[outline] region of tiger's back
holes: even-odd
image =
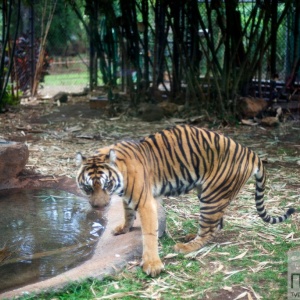
[[[255,175],[256,181],[255,201],[258,214],[265,222],[278,223],[285,220],[295,211],[291,207],[284,215],[277,217],[270,216],[266,211],[263,200],[266,177],[264,167],[259,157],[251,150],[242,146],[229,138],[211,131],[187,125],[181,125],[152,134],[138,142],[132,141],[124,141],[99,150],[97,154],[86,159],[80,155],[81,165],[77,178],[79,187],[83,190],[91,189],[90,198],[91,204],[95,206],[103,206],[109,203],[109,197],[113,194],[118,194],[123,197],[124,211],[124,222],[114,230],[115,234],[125,233],[132,227],[135,217],[135,211],[139,212],[141,218],[144,250],[143,255],[144,271],[154,276],[160,272],[163,267],[158,255],[157,247],[157,226],[156,197],[182,194],[196,188],[200,202],[200,210],[199,231],[192,240],[184,244],[175,244],[175,250],[184,253],[197,250],[207,243],[223,225],[223,215],[226,208],[244,185],[251,175]]]
[[[169,195],[175,195],[185,193],[196,187],[202,187],[202,198],[205,194],[207,189],[212,186],[216,186],[221,183],[225,189],[227,185],[227,194],[231,192],[233,198],[251,175],[259,171],[264,175],[264,168],[258,156],[251,150],[242,146],[231,139],[213,132],[190,126],[176,126],[174,128],[162,131],[146,138],[140,142],[138,153],[142,147],[147,158],[146,162],[153,175],[153,192],[154,196]]]

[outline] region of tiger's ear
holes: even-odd
[[[77,167],[78,167],[87,159],[79,152],[77,152],[75,158],[75,162]]]
[[[115,164],[116,158],[116,152],[112,149],[111,149],[108,155],[108,159],[110,164]]]

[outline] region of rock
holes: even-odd
[[[262,119],[261,120],[261,125],[265,126],[274,127],[279,125],[280,123],[278,117],[266,117]]]
[[[155,108],[145,112],[142,116],[142,120],[147,121],[145,122],[150,122],[161,121],[164,117],[163,111],[159,108],[157,107]]]
[[[91,97],[89,101],[90,107],[92,109],[106,109],[108,106],[109,102],[107,98],[108,97]]]
[[[251,119],[242,119],[241,122],[241,124],[251,126],[257,126],[258,124],[257,122]]]
[[[141,118],[145,121],[151,122],[155,121],[159,121],[163,119],[165,117],[170,117],[174,115],[178,110],[178,105],[174,103],[165,101],[157,104],[147,103],[144,102],[140,104],[138,110],[139,114],[141,114]]]
[[[68,100],[68,93],[62,92],[61,92],[57,93],[57,94],[53,96],[53,100],[56,101],[60,101],[62,103],[66,103]]]
[[[185,106],[183,105],[178,105],[178,112],[183,112],[185,110]]]
[[[170,102],[167,102],[166,101],[159,103],[158,106],[159,107],[162,109],[165,116],[173,116],[178,110],[178,105],[174,103]]]
[[[254,98],[244,97],[239,99],[238,108],[239,113],[242,117],[243,118],[252,118],[256,117],[259,113],[265,110],[268,106],[268,102],[263,99],[258,98]]]
[[[155,103],[160,102],[164,100],[164,92],[159,90],[159,89],[155,88],[157,87],[152,86],[151,88],[150,86],[147,92],[147,95],[150,101],[154,102]]]
[[[16,177],[24,168],[27,162],[29,157],[29,153],[28,148],[25,144],[21,143],[6,141],[0,141],[0,181],[7,180]]]
[[[164,118],[164,114],[163,109],[154,104],[146,103],[141,103],[139,107],[138,111],[141,115],[142,120],[149,122],[159,121],[163,119]]]

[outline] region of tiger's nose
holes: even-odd
[[[92,208],[97,209],[102,209],[108,206],[109,203],[100,203],[102,204],[96,203],[91,203]]]

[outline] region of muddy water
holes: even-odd
[[[17,190],[13,191],[0,193],[0,292],[31,283],[50,278],[71,268],[90,258],[104,228],[104,221],[99,212],[91,209],[87,200],[63,191],[49,190]]]

